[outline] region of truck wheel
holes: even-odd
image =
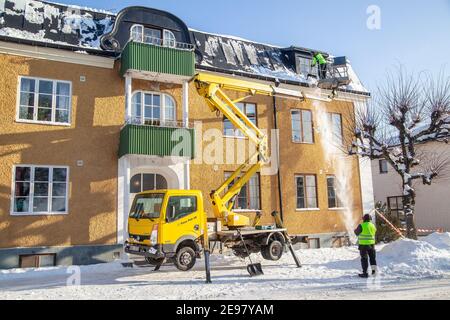
[[[283,246],[281,242],[277,241],[273,241],[268,245],[264,247],[263,246],[262,253],[261,251],[263,257],[267,260],[273,261],[277,261],[280,260],[283,254]]]
[[[164,259],[165,258],[156,258],[146,257],[145,259],[147,263],[153,266],[156,266],[160,264]]]
[[[182,247],[176,254],[174,263],[177,268],[181,271],[187,271],[193,268],[196,262],[196,254],[194,250],[190,247]]]

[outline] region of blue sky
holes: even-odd
[[[192,0],[186,1],[172,0],[56,0],[59,2],[109,10],[117,12],[124,7],[132,5],[142,5],[169,11],[182,19],[189,27],[214,33],[229,34],[261,42],[282,46],[294,45],[327,51],[335,55],[345,55],[349,57],[355,70],[365,85],[373,90],[384,78],[387,70],[391,70],[401,63],[410,71],[428,70],[437,73],[443,68],[450,70],[450,0],[434,0],[430,1],[416,0],[349,0],[343,1],[323,0],[319,1],[279,0],[232,0],[216,1]],[[366,22],[369,17],[366,11],[369,5],[377,5],[381,11],[381,30],[368,30]]]

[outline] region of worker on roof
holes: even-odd
[[[320,52],[314,52],[313,54],[312,67],[315,67],[318,63],[319,77],[320,79],[324,79],[326,78],[327,68],[327,61],[324,57]]]
[[[355,232],[358,237],[360,254],[363,273],[359,275],[362,278],[369,278],[368,270],[369,264],[369,258],[372,271],[372,275],[376,275],[377,271],[376,252],[375,248],[376,240],[375,240],[377,230],[375,225],[372,223],[372,219],[371,215],[367,214],[363,216],[363,223],[359,225]]]

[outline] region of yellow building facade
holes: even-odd
[[[323,113],[329,114],[331,126],[340,129],[342,141],[351,140],[351,133],[345,130],[345,119],[353,117],[355,108],[370,96],[367,92],[349,86],[339,88],[336,100],[328,99],[332,91],[317,89],[302,69],[310,51],[302,48],[281,49],[191,30],[181,20],[169,13],[147,8],[129,7],[116,15],[80,10],[80,17],[91,20],[97,27],[96,42],[80,45],[82,39],[71,33],[72,38],[64,40],[21,38],[21,33],[0,38],[0,104],[0,268],[54,265],[86,264],[109,261],[122,256],[122,244],[127,235],[126,220],[134,193],[150,189],[185,188],[202,190],[205,197],[242,163],[251,146],[222,116],[211,112],[190,81],[197,72],[209,72],[227,77],[237,77],[273,85],[303,95],[304,99],[253,96],[243,100],[240,105],[250,118],[269,134],[272,154],[272,168],[267,168],[252,179],[236,200],[236,210],[252,216],[257,212],[263,213],[262,223],[272,224],[272,211],[280,211],[290,234],[309,236],[309,247],[341,245],[347,233],[346,218],[355,222],[372,206],[367,169],[358,158],[344,157],[345,167],[336,167],[324,142]],[[350,201],[340,199],[336,178],[344,171],[348,178],[346,192]],[[267,71],[257,71],[251,66],[268,59]],[[7,16],[1,27],[18,28]],[[182,141],[183,150],[175,155],[170,154]],[[45,17],[42,29],[49,28],[54,24]],[[69,10],[64,6],[54,4],[55,10]],[[205,208],[212,214],[208,201]],[[230,92],[237,99],[239,94]]]

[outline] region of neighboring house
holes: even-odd
[[[107,261],[120,257],[122,244],[127,235],[127,218],[133,196],[145,189],[186,188],[202,190],[206,198],[239,164],[210,164],[200,161],[202,154],[202,134],[213,128],[225,134],[225,143],[244,141],[228,121],[211,113],[204,99],[198,95],[190,79],[199,71],[275,84],[280,88],[313,95],[317,91],[308,78],[311,56],[311,50],[295,47],[283,48],[188,29],[184,22],[170,13],[143,7],[128,7],[117,14],[37,1],[7,1],[0,1],[0,102],[0,268],[52,265],[84,264]],[[264,223],[272,223],[271,211],[280,210],[291,235],[309,235],[311,247],[336,245],[346,233],[342,217],[343,208],[336,196],[335,169],[326,165],[319,135],[314,126],[317,114],[311,99],[305,101],[255,96],[244,100],[240,105],[250,119],[266,130],[275,129],[274,116],[278,122],[280,141],[273,149],[280,154],[280,180],[275,176],[256,175],[242,191],[236,202],[236,209],[250,215],[262,211]],[[350,172],[353,202],[350,209],[355,221],[373,207],[371,168],[356,158],[350,158]],[[350,69],[353,83],[339,90],[339,102],[323,102],[338,132],[342,128],[341,105],[363,104],[369,96]],[[177,142],[171,136],[180,128],[185,128],[183,151],[173,158],[170,153]],[[192,126],[198,120],[202,126]],[[323,98],[331,93],[325,90]]]
[[[450,187],[450,168],[447,168],[442,174],[442,176],[433,180],[432,185],[423,185],[421,180],[416,181],[414,187],[417,194],[416,198],[415,217],[417,228],[427,230],[437,230],[442,229],[450,232],[450,199],[449,195]],[[387,205],[393,215],[398,217],[402,223],[405,223],[405,217],[402,204],[403,196],[401,177],[395,171],[385,160],[372,160],[372,167],[374,190],[375,201],[380,202]],[[436,155],[439,157],[450,157],[450,146],[442,142],[429,140],[416,146],[419,153],[423,153],[432,158]]]

